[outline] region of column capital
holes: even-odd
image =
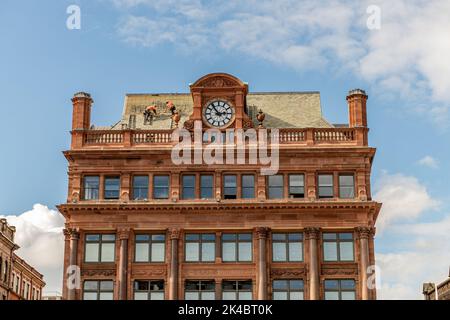
[[[169,236],[171,240],[177,240],[181,237],[180,236],[181,229],[177,228],[169,228],[168,230]]]
[[[253,230],[255,230],[257,240],[258,239],[266,239],[270,230],[270,228],[264,227],[257,227]]]
[[[320,238],[320,228],[316,227],[308,227],[304,229],[305,231],[305,237],[307,240],[312,239],[319,240]]]
[[[66,238],[66,239],[75,240],[79,240],[80,236],[79,229],[77,228],[65,228],[64,230],[63,228],[63,233]]]
[[[121,240],[128,240],[129,238],[130,233],[130,229],[126,228],[122,228],[117,230],[118,239]]]
[[[374,236],[375,234],[375,229],[374,227],[360,226],[355,228],[357,237],[359,239],[368,239]]]

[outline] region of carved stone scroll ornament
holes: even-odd
[[[179,239],[180,235],[180,229],[176,228],[172,228],[168,230],[170,239],[172,240]]]
[[[256,237],[258,239],[266,239],[268,235],[269,231],[269,228],[263,227],[257,227],[256,229],[255,227]]]
[[[115,270],[82,270],[81,274],[83,275],[81,276],[100,276],[109,277],[117,275]]]
[[[371,227],[362,226],[356,228],[357,238],[360,239],[368,239],[374,236],[375,232],[375,228]]]
[[[308,227],[306,228],[305,229],[305,236],[306,240],[313,239],[319,240],[320,238],[320,229],[316,227]]]

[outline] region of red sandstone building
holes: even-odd
[[[69,163],[68,202],[57,207],[66,219],[64,267],[79,266],[80,283],[78,287],[67,287],[68,273],[64,274],[63,297],[70,299],[376,299],[375,290],[370,285],[368,267],[374,264],[374,227],[381,205],[371,199],[370,176],[375,149],[368,146],[368,132],[366,112],[367,95],[361,89],[350,91],[348,97],[349,125],[332,125],[322,117],[319,92],[249,93],[247,84],[230,74],[208,74],[190,85],[190,94],[126,94],[122,120],[110,127],[94,127],[90,122],[93,99],[86,93],[76,93],[73,98],[72,141],[70,150],[63,152]],[[171,158],[173,129],[177,127],[193,130],[195,121],[203,121],[203,128],[217,127],[221,131],[232,128],[248,130],[279,129],[279,172],[269,176],[261,175],[262,164],[209,164],[175,165]],[[211,142],[210,137],[206,136],[204,142]]]
[[[14,238],[16,230],[14,226],[10,226],[5,219],[0,219],[0,300],[40,300],[42,297],[42,290],[45,285],[42,274],[41,274],[25,261],[15,254],[15,250],[19,249],[19,246],[14,242]]]

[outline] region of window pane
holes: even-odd
[[[200,183],[201,187],[201,197],[202,199],[206,199],[213,198],[213,176],[211,175],[203,175],[202,174]]]
[[[215,241],[215,234],[202,234],[201,237],[202,240],[205,241]]]
[[[169,176],[165,175],[166,176],[154,176],[154,198],[159,199],[163,199],[168,198],[169,188]]]
[[[339,239],[342,240],[352,240],[353,238],[353,234],[351,233],[339,233]]]
[[[239,258],[238,256],[239,261],[251,261],[252,259],[252,254],[251,250],[252,248],[251,243],[239,243]]]
[[[355,292],[341,292],[341,299],[344,300],[355,300],[356,298]]]
[[[152,250],[151,261],[154,262],[164,262],[165,260],[165,244],[163,243],[153,243],[152,246]]]
[[[100,281],[100,290],[103,291],[112,291],[113,289],[113,281]]]
[[[215,300],[215,292],[202,292],[201,299],[202,300]]]
[[[324,260],[327,261],[337,261],[337,243],[335,242],[325,242],[323,243],[324,251]]]
[[[283,175],[273,175],[268,177],[268,184],[273,187],[278,186],[278,187],[283,186]]]
[[[337,238],[337,237],[336,233],[323,233],[323,239],[326,240],[336,240]]]
[[[99,177],[97,176],[87,176],[85,177],[84,178],[84,198],[85,200],[89,200],[98,199],[99,197],[98,198],[99,192],[98,194],[99,188]]]
[[[353,249],[353,242],[341,242],[340,245],[340,260],[343,261],[352,261],[354,260]]]
[[[135,281],[134,284],[134,290],[137,291],[148,291],[149,289],[149,281]]]
[[[113,300],[113,293],[111,292],[101,292],[100,295],[100,300]]]
[[[290,292],[290,300],[304,300],[304,293],[302,292]]]
[[[83,296],[83,300],[97,300],[97,293],[95,292],[84,292]]]
[[[197,292],[185,292],[185,300],[199,300],[199,293]]]
[[[301,242],[292,242],[290,243],[289,244],[289,261],[302,261],[303,259],[303,246]]]
[[[251,241],[252,237],[252,235],[250,234],[244,233],[246,234],[242,233],[244,234],[238,234],[238,239],[241,241]]]
[[[324,283],[325,289],[328,290],[338,290],[339,288],[339,281],[337,280],[325,280]]]
[[[273,261],[285,261],[287,260],[286,251],[286,244],[284,243],[273,243]]]
[[[225,175],[224,178],[224,187],[236,187],[236,176],[234,175]]]
[[[244,199],[251,199],[255,197],[255,192],[254,188],[250,188],[246,187],[247,188],[242,188],[242,196],[240,196]]]
[[[276,290],[288,290],[288,280],[274,280],[273,283],[273,289]]]
[[[303,290],[304,288],[304,284],[302,280],[291,280],[290,283],[290,289],[293,290]]]
[[[236,234],[223,234],[222,237],[223,240],[228,241],[235,240],[236,238]]]
[[[164,300],[164,292],[151,292],[150,295],[150,299],[153,300]]]
[[[254,176],[252,175],[243,175],[242,178],[242,198],[254,198]]]
[[[287,300],[288,296],[287,297],[287,292],[273,292],[273,300]]]
[[[115,260],[114,257],[114,250],[115,244],[113,243],[104,243],[102,244],[101,255],[101,261],[104,262],[112,262]]]
[[[164,242],[165,240],[165,235],[161,234],[159,235],[155,234],[157,235],[152,235],[152,241],[160,241]]]
[[[339,300],[339,293],[337,292],[325,292],[325,300]]]
[[[202,261],[215,261],[215,243],[203,243],[202,246]]]
[[[199,261],[199,243],[186,243],[186,254],[185,252],[186,257],[186,261]]]
[[[134,300],[148,300],[148,293],[146,292],[135,292],[134,296]]]
[[[98,281],[84,281],[84,290],[91,291],[96,291],[98,288]]]
[[[105,177],[105,182],[104,180],[105,185],[105,189],[104,196],[105,199],[118,199],[119,197],[120,183],[120,177]]]
[[[223,298],[223,300],[236,300],[236,293],[234,292],[223,292],[222,296]]]
[[[145,262],[149,261],[149,244],[147,243],[136,243],[135,254],[135,261],[140,262]]]
[[[278,199],[283,198],[283,188],[281,187],[269,187],[268,193],[269,199]]]
[[[282,233],[274,233],[272,234],[272,238],[274,241],[279,240],[277,241],[282,241],[286,240],[286,234]]]
[[[334,195],[333,191],[333,187],[319,187],[319,197],[333,197]]]
[[[151,238],[150,237],[149,235],[136,235],[136,241],[147,241]]]
[[[234,243],[223,243],[222,247],[222,251],[223,261],[235,261],[236,259],[236,244]]]
[[[268,189],[268,193],[269,199],[272,199],[283,198],[283,176],[281,175],[273,175],[268,177],[268,184],[269,188]]]
[[[319,182],[319,186],[332,186],[333,184],[333,175],[326,175],[320,174],[318,178]]]
[[[355,281],[353,280],[341,280],[341,289],[346,290],[351,290],[355,289]]]
[[[303,187],[304,185],[304,176],[302,175],[289,175],[289,186],[294,187]]]
[[[147,199],[148,197],[148,186],[149,180],[148,176],[134,176],[133,179],[133,198],[134,200],[138,200]]]
[[[193,175],[186,175],[182,177],[183,191],[182,192],[183,199],[194,199],[195,197],[195,176]]]
[[[86,243],[85,261],[88,262],[98,262],[99,260],[99,244],[97,243]]]
[[[238,292],[238,300],[252,300],[252,293],[250,292]]]
[[[292,233],[288,234],[288,239],[291,241],[301,241],[303,239],[303,235],[300,233]]]

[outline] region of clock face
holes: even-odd
[[[228,102],[221,100],[216,100],[209,103],[204,109],[203,115],[208,124],[214,127],[220,128],[226,126],[231,123],[234,117],[234,110],[232,106]]]

